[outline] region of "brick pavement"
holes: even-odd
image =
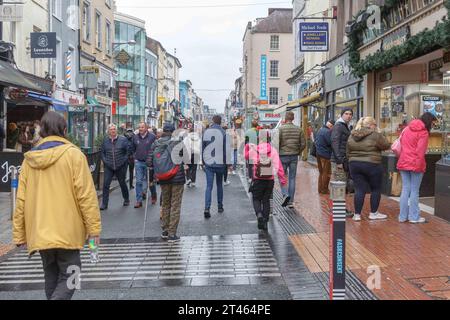
[[[402,299],[450,299],[450,223],[444,220],[426,213],[422,213],[429,223],[418,225],[398,222],[399,203],[383,196],[379,211],[388,215],[388,221],[368,221],[369,205],[369,199],[366,199],[361,222],[356,222],[347,218],[347,250],[346,255],[347,267],[365,284],[370,275],[367,271],[367,267],[371,265],[379,265],[381,272],[381,288],[371,290],[378,298],[391,300]],[[289,238],[311,272],[327,272],[329,267],[328,255],[329,245],[329,196],[318,195],[317,190],[318,171],[315,166],[307,163],[299,163],[295,204],[296,212],[314,227],[317,233],[302,235],[294,235]]]

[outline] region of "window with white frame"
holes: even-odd
[[[271,88],[273,87],[269,88],[269,104],[272,105],[278,105],[279,97],[278,99],[279,93],[279,88]]]
[[[53,15],[54,16],[60,20],[62,19],[62,1],[60,0],[51,0],[52,7],[52,11]]]
[[[111,54],[112,50],[112,46],[111,31],[111,24],[107,19],[106,21],[105,38],[106,43],[105,44],[106,52],[107,54]]]
[[[96,15],[95,25],[96,39],[96,44],[97,48],[101,49],[102,47],[102,36],[101,19],[101,15],[97,10]]]
[[[90,41],[91,39],[91,22],[90,7],[89,3],[84,2],[83,5],[83,19],[82,21],[83,27],[84,33],[83,31],[85,41]]]
[[[271,60],[270,63],[270,77],[274,78],[278,78],[279,76],[279,61],[277,60]]]
[[[66,15],[65,19],[67,26],[73,29],[73,30],[77,30],[79,25],[79,12],[78,1],[76,0],[70,0],[68,9],[66,11],[65,15]]]
[[[277,35],[271,35],[270,40],[270,50],[278,50],[280,49],[280,45],[279,36]]]

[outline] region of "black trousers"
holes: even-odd
[[[135,165],[134,163],[134,159],[133,161],[129,161],[129,188],[131,189],[133,188],[134,172]]]
[[[104,206],[108,206],[109,198],[109,191],[113,176],[115,175],[118,179],[124,200],[129,200],[129,193],[128,188],[126,184],[126,176],[127,168],[128,164],[126,164],[117,170],[113,170],[106,166],[105,165],[104,172],[104,179],[103,194],[103,198],[102,202]]]
[[[258,217],[261,213],[266,222],[269,220],[270,210],[270,199],[272,198],[274,186],[274,180],[258,180],[254,179],[252,183],[252,187],[253,205],[255,213]]]
[[[190,179],[194,184],[196,181],[197,169],[198,165],[196,164],[189,164],[188,167],[188,179]]]
[[[350,164],[350,172],[354,182],[355,193],[354,204],[356,214],[361,214],[364,204],[366,193],[371,193],[370,202],[371,212],[376,213],[378,210],[381,198],[383,168],[381,164],[377,164],[366,162],[352,161]]]
[[[81,267],[80,250],[52,249],[39,251],[42,260],[45,280],[45,292],[48,300],[70,300],[74,294],[77,282],[79,278],[79,272],[81,272]]]

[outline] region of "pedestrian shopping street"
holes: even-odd
[[[202,299],[251,300],[328,299],[329,243],[329,204],[327,196],[318,196],[316,190],[317,169],[308,163],[299,165],[295,210],[280,207],[281,195],[277,190],[274,197],[274,209],[269,224],[269,232],[259,231],[243,174],[230,176],[231,184],[224,187],[224,213],[218,214],[214,189],[210,220],[205,220],[203,214],[205,179],[204,171],[199,171],[196,188],[185,188],[179,229],[180,242],[172,244],[160,239],[159,205],[149,205],[145,237],[143,239],[143,225],[145,208],[122,207],[120,188],[112,191],[109,209],[101,212],[103,228],[99,263],[90,265],[87,249],[82,254],[81,290],[76,291],[73,299]],[[347,218],[346,285],[346,299],[450,299],[450,288],[448,282],[450,274],[450,225],[445,220],[424,214],[430,222],[422,225],[400,224],[397,220],[398,202],[383,197],[380,211],[389,215],[388,221],[369,221],[364,217],[360,223]],[[44,299],[42,264],[38,254],[29,259],[24,251],[13,250],[0,258],[0,299]],[[373,265],[381,267],[380,288],[367,288],[368,267]]]

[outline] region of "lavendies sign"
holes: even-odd
[[[30,34],[31,52],[31,58],[56,58],[56,32],[34,32]]]

